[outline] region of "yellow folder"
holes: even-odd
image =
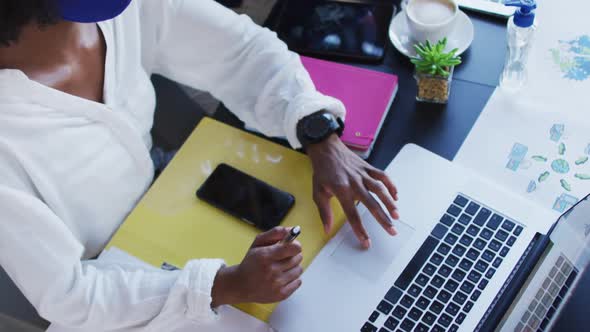
[[[295,205],[283,222],[283,226],[302,226],[302,234],[298,239],[303,245],[303,267],[307,267],[326,242],[343,224],[345,217],[337,201],[332,199],[335,223],[332,234],[325,236],[318,212],[312,198],[312,167],[307,157],[303,154],[208,118],[204,118],[165,170],[142,199],[112,239],[108,247],[115,246],[159,268],[165,262],[181,267],[189,260],[201,258],[223,258],[229,266],[240,263],[259,230],[197,199],[195,192],[219,163],[226,163],[295,196]],[[276,304],[240,304],[238,308],[266,322]]]

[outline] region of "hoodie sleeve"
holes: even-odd
[[[211,93],[220,100],[248,126],[255,128],[267,136],[286,136],[293,148],[301,147],[296,134],[296,126],[300,119],[319,110],[326,110],[341,118],[345,116],[344,105],[338,100],[318,92],[302,64],[298,55],[289,51],[284,43],[277,38],[276,34],[255,24],[247,16],[239,15],[211,0],[186,1],[178,0],[143,0],[141,10],[143,52],[152,73],[158,73],[179,82]]]
[[[211,307],[211,291],[215,275],[224,262],[216,259],[191,260],[181,271],[146,270],[134,265],[103,264],[94,260],[81,260],[83,248],[67,227],[42,201],[27,193],[0,185],[0,205],[2,216],[0,222],[0,263],[14,282],[34,306],[42,317],[58,325],[71,328],[79,328],[86,331],[129,329],[137,328],[143,331],[166,331],[182,318],[196,322],[209,323],[217,318]]]

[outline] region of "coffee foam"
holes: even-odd
[[[456,7],[451,1],[445,0],[412,0],[408,6],[407,9],[412,18],[420,23],[429,25],[445,23],[455,15]]]

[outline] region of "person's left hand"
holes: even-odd
[[[397,189],[384,172],[371,166],[347,148],[337,135],[333,134],[325,140],[307,147],[307,153],[311,160],[314,169],[313,184],[313,198],[318,208],[326,233],[330,232],[333,221],[333,215],[330,205],[330,200],[334,195],[338,199],[354,232],[364,248],[369,248],[371,243],[369,236],[364,227],[355,205],[356,200],[362,202],[386,231],[392,236],[397,234],[390,217],[397,220],[399,216],[395,204],[397,200]],[[389,215],[383,210],[377,200],[372,196],[371,192],[377,195],[388,211]]]

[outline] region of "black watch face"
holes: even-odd
[[[329,115],[323,114],[322,115],[309,119],[305,125],[305,133],[309,138],[313,139],[317,139],[325,137],[327,133],[331,130],[331,119]]]

